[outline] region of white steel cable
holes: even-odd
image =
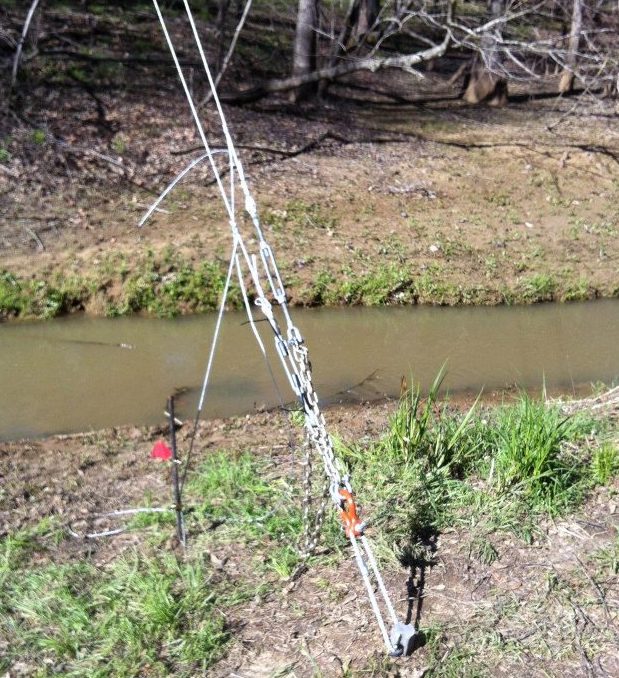
[[[231,158],[233,158],[239,175],[239,180],[245,199],[245,208],[251,217],[260,239],[262,243],[264,239],[258,218],[255,202],[249,190],[245,177],[242,165],[239,159],[231,136],[228,128],[227,123],[219,97],[217,93],[217,88],[213,79],[197,29],[192,13],[187,0],[183,0],[187,16],[190,23],[196,44],[198,48],[205,73],[210,87],[213,94],[213,100],[216,106],[219,116],[223,132]]]
[[[188,102],[194,121],[202,142],[204,146],[223,200],[230,219],[234,219],[234,213],[231,211],[227,195],[223,186],[221,178],[205,134],[201,120],[199,116],[181,67],[173,44],[159,6],[158,0],[153,0],[154,6],[177,71],[180,80]]]
[[[351,533],[349,538],[359,570],[366,588],[367,593],[386,647],[388,652],[392,652],[394,649],[391,643],[388,632],[385,625],[369,576],[367,568],[364,561],[355,536]]]
[[[202,411],[203,405],[206,397],[208,384],[210,378],[216,347],[220,332],[223,315],[225,310],[225,306],[228,294],[230,282],[234,266],[238,244],[236,239],[234,239],[233,247],[224,288],[221,297],[221,301],[208,359],[207,366],[198,406],[198,414]]]
[[[339,489],[344,488],[352,492],[348,478],[334,454],[333,443],[326,430],[324,418],[318,406],[318,398],[314,389],[307,349],[302,336],[290,318],[285,291],[272,251],[262,232],[255,202],[245,178],[244,172],[230,133],[188,1],[183,1],[217,110],[229,157],[230,195],[226,193],[220,173],[214,161],[201,121],[178,60],[175,49],[160,11],[157,0],[153,1],[197,128],[204,146],[227,211],[234,244],[216,329],[201,393],[198,415],[203,406],[212,367],[215,345],[224,308],[233,267],[236,267],[244,302],[252,330],[264,355],[266,351],[255,326],[244,282],[238,252],[239,248],[246,263],[257,293],[256,302],[274,332],[277,351],[291,386],[303,406],[309,438],[322,458],[326,474],[330,481],[331,498],[337,507],[344,508]],[[359,523],[349,536],[356,560],[388,652],[401,655],[404,644],[397,638],[411,637],[412,626],[399,623],[369,543],[362,533],[363,527]],[[236,221],[235,188],[235,169],[245,201],[245,209],[250,217],[258,237],[258,247],[262,270],[259,274],[257,255],[248,252]],[[366,559],[373,574],[388,612],[394,623],[393,643],[389,636],[369,575]],[[286,321],[286,340],[283,335],[274,314],[272,302],[265,296],[261,278],[262,274]],[[361,537],[365,558],[357,541],[356,536]]]
[[[142,227],[169,193],[191,170],[209,156],[206,152],[205,154],[193,159],[174,179],[163,191],[152,205],[151,205],[138,224],[138,227]],[[227,152],[221,149],[212,151],[213,155]]]
[[[381,574],[377,564],[369,541],[365,535],[361,535],[360,539],[370,564],[371,569],[376,581],[394,626],[398,623],[398,620],[389,595],[387,591]]]

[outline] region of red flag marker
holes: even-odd
[[[151,458],[166,460],[170,460],[172,457],[172,452],[163,441],[160,440],[156,442],[151,451]]]

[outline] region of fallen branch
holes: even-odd
[[[247,103],[256,101],[270,94],[287,91],[325,80],[333,80],[363,70],[374,72],[390,68],[404,70],[415,74],[414,66],[443,56],[449,47],[451,40],[451,33],[448,29],[442,42],[426,50],[412,54],[389,57],[369,57],[320,69],[305,75],[293,76],[288,78],[272,80],[262,84],[257,87],[234,94],[219,96],[222,101],[230,103]]]
[[[349,139],[331,131],[328,131],[309,141],[305,144],[295,149],[289,150],[257,145],[236,144],[236,148],[261,152],[268,153],[288,158],[293,158],[315,149],[323,142],[330,139],[344,145],[356,143],[362,144],[367,143],[397,143],[403,140],[398,137],[375,137],[367,139]],[[202,145],[176,151],[172,151],[170,155],[177,156],[184,155],[204,149]],[[212,152],[219,152],[226,149],[214,148]]]

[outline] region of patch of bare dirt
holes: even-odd
[[[302,576],[293,587],[276,578],[255,600],[229,609],[225,615],[233,636],[226,655],[209,673],[214,676],[342,675],[355,670],[372,675],[422,677],[431,666],[438,675],[466,675],[471,657],[490,675],[571,676],[615,675],[619,666],[617,609],[619,590],[616,576],[601,567],[596,555],[614,543],[619,525],[616,486],[595,491],[581,511],[567,519],[547,522],[531,546],[510,535],[492,538],[499,559],[487,565],[471,555],[469,534],[463,529],[449,529],[440,534],[428,555],[409,569],[391,567],[386,570],[386,583],[399,611],[420,625],[419,646],[411,658],[388,660],[350,553],[335,554]],[[3,480],[0,508],[0,531],[4,534],[53,517],[78,533],[117,527],[119,522],[97,516],[111,510],[143,505],[145,495],[157,504],[167,504],[170,489],[164,468],[149,458],[150,447],[162,430],[134,428],[3,444],[0,449],[0,474]],[[289,473],[291,461],[283,421],[278,414],[264,414],[203,423],[199,429],[196,462],[215,449],[246,449],[273,456],[281,473]],[[144,539],[138,531],[96,540],[67,539],[36,556],[39,561],[65,561],[83,557],[102,564]],[[379,435],[394,405],[388,403],[360,408],[338,407],[328,413],[329,425],[347,440]],[[223,578],[251,577],[251,554],[235,543],[210,546],[208,556]],[[180,446],[186,445],[189,432],[180,433]]]

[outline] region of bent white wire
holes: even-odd
[[[174,179],[161,193],[154,203],[151,205],[138,224],[138,227],[142,227],[158,207],[165,198],[174,188],[192,169],[209,156],[208,153],[205,153],[191,161],[188,166],[179,173]],[[227,152],[223,149],[211,150],[212,155]]]

